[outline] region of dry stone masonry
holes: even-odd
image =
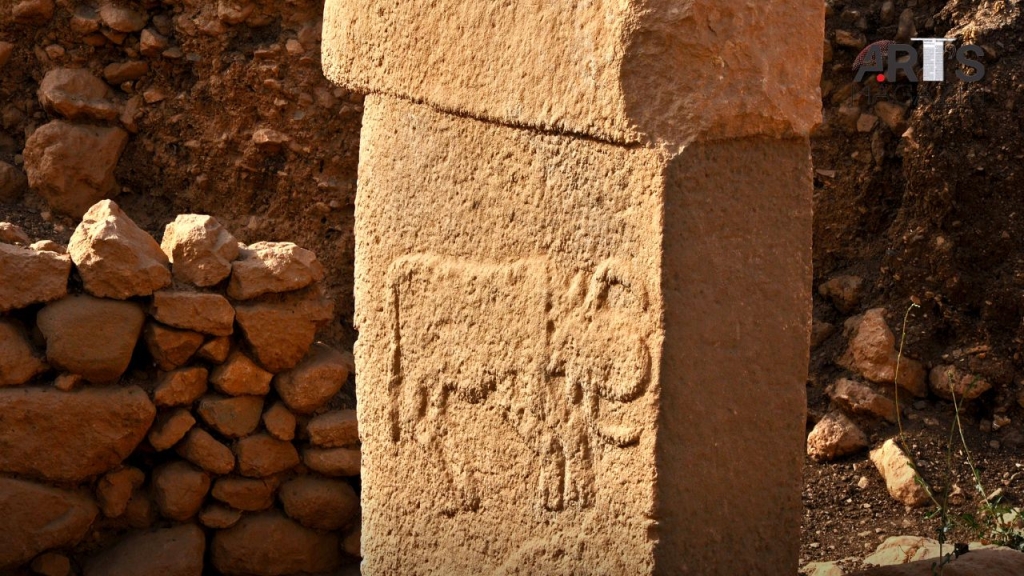
[[[794,574],[797,568],[810,296],[811,167],[807,134],[818,121],[823,7],[819,2],[644,1],[568,3],[328,0],[325,10],[323,55],[326,75],[345,87],[366,91],[356,215],[356,355],[363,465],[363,573],[370,574]],[[317,447],[302,454],[310,469],[333,470]],[[279,388],[289,409],[304,411]]]
[[[360,446],[355,414],[337,395],[354,369],[351,356],[314,339],[333,313],[322,291],[323,268],[314,253],[287,242],[261,242],[245,247],[210,216],[185,214],[168,224],[161,244],[137,226],[112,200],[102,200],[86,210],[66,249],[51,242],[35,243],[18,228],[3,222],[0,250],[0,574],[200,576],[214,568],[223,575],[272,575],[337,572],[359,555],[359,498],[352,480],[360,474]]]

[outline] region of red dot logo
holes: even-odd
[[[883,74],[878,74],[876,77],[877,82],[882,83],[886,82],[886,76]]]

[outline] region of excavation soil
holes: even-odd
[[[808,428],[829,409],[825,386],[846,374],[835,362],[846,346],[841,327],[847,316],[879,306],[889,310],[889,324],[899,337],[903,315],[913,298],[922,305],[908,319],[905,352],[929,365],[954,361],[992,382],[995,388],[968,406],[962,416],[965,439],[987,492],[1002,488],[1009,502],[1020,503],[1024,413],[1018,403],[1024,339],[1024,166],[1021,80],[1023,17],[1016,7],[976,0],[917,2],[896,2],[895,15],[909,7],[919,36],[954,36],[985,47],[986,78],[972,85],[957,81],[912,85],[892,93],[906,108],[907,132],[891,129],[879,122],[866,132],[845,126],[839,109],[853,100],[863,113],[872,109],[861,91],[873,81],[851,87],[851,64],[859,50],[831,43],[832,58],[823,67],[824,122],[812,141],[815,166],[815,286],[837,275],[854,274],[866,280],[858,308],[844,313],[816,295],[815,318],[840,328],[813,350],[808,384]],[[353,213],[362,97],[331,86],[320,72],[320,1],[285,2],[255,2],[255,10],[267,17],[203,30],[173,26],[168,36],[183,56],[151,58],[146,76],[118,87],[123,99],[155,89],[167,97],[143,107],[116,174],[121,190],[116,201],[159,241],[165,224],[182,212],[210,213],[241,239],[290,240],[315,251],[328,269],[327,282],[339,312],[326,337],[341,346],[352,344]],[[901,533],[935,537],[939,521],[925,517],[931,508],[907,510],[891,498],[865,453],[827,464],[806,462],[802,562],[864,555],[888,536]],[[46,26],[20,25],[0,18],[0,39],[17,45],[0,76],[0,160],[17,165],[28,135],[48,120],[35,94],[44,73],[57,66],[86,67],[100,75],[107,64],[138,57],[137,46],[112,42],[90,47],[71,29],[68,11],[61,10]],[[947,450],[953,416],[952,404],[934,398],[902,403],[904,432],[931,483],[962,493],[953,499],[957,513],[976,511],[979,501],[962,446]],[[837,29],[864,33],[867,42],[896,37],[896,18],[884,17],[880,1],[830,2],[826,35],[831,42]],[[0,220],[20,224],[32,238],[67,242],[76,222],[50,213],[42,199],[30,192],[19,202],[0,205]],[[151,15],[168,18],[202,9],[174,2],[145,2]],[[875,445],[898,433],[897,427],[876,421],[860,422]],[[285,135],[288,141],[278,148],[256,145],[253,133],[265,127]],[[1010,417],[1011,423],[991,432],[995,416]],[[951,539],[972,539],[973,534],[958,532]]]

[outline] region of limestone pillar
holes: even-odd
[[[363,574],[794,574],[797,568],[811,277],[811,169],[808,134],[821,115],[818,88],[824,15],[821,0],[594,0],[581,2],[461,0],[327,0],[324,25],[324,68],[333,81],[366,92],[356,212],[356,355],[362,459]]]

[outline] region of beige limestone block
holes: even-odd
[[[322,52],[324,72],[332,81],[360,91],[388,94],[423,102],[436,108],[500,123],[585,135],[620,143],[654,141],[681,145],[703,136],[715,138],[760,135],[806,136],[820,120],[820,77],[824,20],[823,3],[814,0],[751,2],[736,0],[597,0],[585,2],[482,2],[478,0],[329,0],[325,5]]]
[[[360,157],[360,186],[356,210],[356,356],[362,462],[363,574],[792,574],[797,571],[806,379],[810,327],[811,165],[807,140],[752,137],[691,145],[682,151],[623,146],[488,124],[373,94],[366,100]],[[562,17],[561,8],[539,8],[545,15]],[[332,2],[329,20],[344,2]]]

